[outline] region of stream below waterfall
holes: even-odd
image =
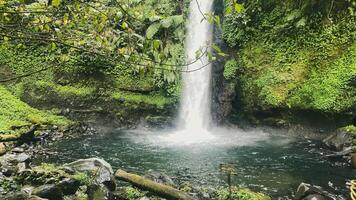
[[[270,195],[275,199],[290,199],[293,193],[301,182],[305,182],[321,186],[327,190],[342,194],[346,197],[347,193],[345,182],[350,179],[355,177],[356,173],[349,168],[337,166],[324,157],[328,152],[320,147],[320,144],[316,141],[296,139],[276,134],[271,134],[256,130],[248,131],[215,129],[214,134],[218,136],[210,142],[190,144],[168,142],[163,138],[167,136],[167,132],[142,131],[134,130],[119,130],[108,133],[61,140],[48,146],[48,155],[39,158],[38,162],[42,161],[62,164],[82,158],[99,157],[104,159],[110,163],[114,169],[122,168],[126,170],[143,174],[149,170],[165,173],[171,177],[177,184],[188,181],[196,185],[213,187],[226,186],[226,176],[220,172],[219,165],[225,163],[232,163],[238,166],[238,175],[233,178],[233,183],[250,188],[257,191],[262,191]]]

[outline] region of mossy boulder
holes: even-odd
[[[344,150],[346,148],[356,144],[356,140],[355,142],[356,136],[356,130],[355,126],[351,125],[349,126],[343,127],[336,130],[335,133],[332,134],[323,140],[323,143],[328,147],[333,150],[340,151]]]
[[[231,199],[234,200],[271,200],[271,197],[270,197],[265,194],[258,192],[254,192],[249,189],[245,188],[237,187],[232,187],[231,190]],[[212,199],[221,200],[229,200],[229,189],[227,188],[220,188],[216,193]]]

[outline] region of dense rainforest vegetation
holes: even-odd
[[[173,116],[176,111],[181,85],[180,74],[185,67],[183,42],[189,1],[138,1],[120,2],[121,7],[110,1],[88,2],[55,1],[48,5],[44,2],[1,1],[2,40],[0,76],[4,85],[12,94],[33,106],[59,113],[63,105],[75,112],[90,110],[97,113],[109,113],[114,122],[133,124],[143,118],[153,123],[161,122],[163,117]],[[230,2],[226,2],[224,16],[212,19],[222,31],[222,38],[227,44],[223,76],[226,83],[224,87],[236,96],[232,102],[233,110],[228,112],[232,119],[244,116],[252,120],[259,116],[271,116],[290,121],[296,113],[312,111],[331,118],[341,115],[346,117],[343,123],[351,123],[355,106],[355,51],[354,42],[355,36],[354,1],[330,1],[326,2],[312,1],[243,1],[235,3],[233,11]],[[6,130],[10,126],[3,125],[1,129]],[[223,6],[218,0],[216,4]]]
[[[99,126],[134,129],[140,126],[160,128],[173,126],[178,112],[183,82],[182,74],[194,72],[190,66],[206,56],[212,64],[213,71],[212,106],[217,123],[232,125],[265,125],[289,128],[295,125],[311,126],[321,133],[325,130],[348,133],[348,147],[355,143],[356,119],[356,0],[214,0],[214,13],[200,13],[203,19],[214,25],[214,38],[213,45],[202,46],[196,53],[196,60],[187,60],[185,55],[186,27],[189,15],[190,0],[0,0],[0,156],[11,147],[1,143],[19,139],[21,146],[25,139],[22,135],[34,134],[44,138],[42,130],[59,135],[77,133],[92,126]],[[89,187],[97,174],[73,173],[57,166],[45,163],[36,167],[26,179],[22,173],[15,181],[0,178],[0,189],[15,191],[34,179],[37,185],[48,184],[46,177],[62,178],[73,179]],[[210,199],[251,199],[264,200],[271,199],[262,193],[254,193],[248,189],[231,187],[230,176],[235,174],[234,169],[227,168],[229,189],[221,188]],[[136,188],[126,187],[124,199],[139,199],[149,195]],[[198,189],[185,183],[179,187],[179,191],[192,192]],[[85,161],[99,164],[113,176],[112,169],[100,160]],[[89,199],[82,192],[77,199]],[[74,163],[71,167],[76,168],[81,164]],[[0,167],[5,165],[0,157]],[[152,195],[151,199],[160,199]]]
[[[223,38],[232,50],[234,55],[232,59],[227,61],[224,72],[224,76],[230,84],[238,86],[239,98],[243,110],[249,113],[263,113],[267,114],[272,112],[284,114],[295,111],[311,111],[330,116],[341,114],[352,116],[355,109],[355,75],[356,71],[355,60],[355,32],[354,1],[247,1],[245,13],[226,16],[224,27]]]

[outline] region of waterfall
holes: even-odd
[[[187,34],[185,44],[185,48],[187,59],[187,63],[193,63],[186,67],[186,71],[194,71],[187,73],[183,72],[183,89],[180,110],[178,120],[178,130],[176,133],[169,135],[168,140],[176,142],[192,143],[201,142],[212,138],[212,135],[208,132],[208,127],[211,121],[211,111],[210,107],[211,95],[211,65],[206,55],[213,38],[213,26],[205,18],[204,14],[212,11],[213,4],[213,0],[191,0],[190,7],[189,20],[187,26]],[[201,52],[202,55],[198,61],[194,62],[197,58],[197,52]]]
[[[188,73],[183,73],[183,89],[180,114],[179,119],[181,124],[179,125],[186,131],[199,134],[206,131],[210,122],[211,115],[210,112],[210,102],[211,72],[211,67],[205,54],[199,61],[191,65],[187,66],[187,70],[194,70],[203,67],[203,69]],[[191,0],[189,20],[187,27],[186,47],[187,63],[196,60],[196,52],[200,50],[203,54],[204,53],[212,39],[212,25],[207,22],[204,18],[203,13],[211,12],[213,0]]]

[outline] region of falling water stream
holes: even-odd
[[[214,138],[214,136],[208,131],[211,119],[210,101],[211,99],[211,65],[206,55],[207,52],[210,51],[210,46],[213,38],[212,25],[205,18],[204,13],[212,12],[213,2],[212,0],[192,0],[190,4],[190,10],[189,19],[187,27],[186,46],[187,63],[193,63],[185,68],[189,73],[183,73],[183,90],[181,102],[181,108],[179,112],[178,123],[178,131],[172,134],[168,135],[165,139],[170,142],[189,143],[200,143]]]

